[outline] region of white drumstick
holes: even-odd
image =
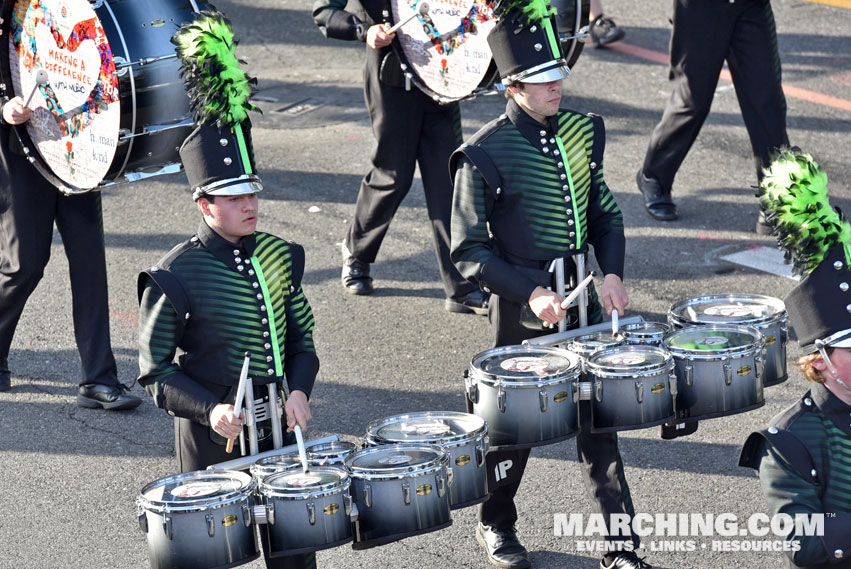
[[[250,353],[245,351],[245,357],[241,371],[234,405],[234,410],[238,417],[240,414],[246,388],[246,383],[248,379],[248,371],[250,360]],[[229,439],[226,448],[226,453],[231,453],[234,445],[234,439]]]
[[[619,314],[617,309],[613,309],[611,314],[612,322],[612,336],[616,336],[618,332],[619,328]]]
[[[429,6],[427,2],[421,2],[418,7],[417,11],[404,20],[394,25],[385,32],[388,34],[394,33],[417,16],[426,16],[429,11]]]
[[[308,472],[308,466],[305,446],[302,431],[300,426],[296,425],[294,429],[300,457],[301,463],[302,461],[303,472]]]
[[[587,286],[592,280],[596,273],[595,271],[591,271],[561,303],[561,307],[563,310],[567,310],[571,304]]]
[[[35,77],[35,84],[24,104],[25,107],[28,107],[31,101],[34,96],[37,89],[42,85],[48,82],[48,74],[46,70],[40,68],[37,71]]]

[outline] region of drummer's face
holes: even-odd
[[[834,348],[830,351],[829,356],[831,363],[835,369],[840,381],[836,380],[829,371],[824,361],[818,360],[813,364],[821,373],[826,387],[838,397],[847,403],[851,404],[851,348]]]
[[[208,225],[221,236],[232,243],[239,243],[242,237],[250,235],[255,231],[257,219],[258,203],[257,193],[230,196],[215,196],[213,203],[203,197],[199,199],[198,203]]]
[[[516,103],[533,118],[539,122],[545,123],[547,118],[555,115],[558,111],[561,98],[562,80],[558,80],[544,83],[522,83],[519,87],[509,86],[512,91],[512,95]]]

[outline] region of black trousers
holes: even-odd
[[[762,178],[761,169],[770,163],[770,155],[776,147],[789,145],[786,129],[786,104],[781,85],[781,69],[774,18],[769,0],[675,0],[673,28],[670,49],[672,93],[661,120],[653,131],[643,166],[644,175],[659,181],[664,189],[670,190],[675,176],[698,134],[709,112],[721,69],[726,59],[731,74],[756,163],[758,180]]]
[[[357,199],[355,214],[346,237],[346,246],[353,256],[364,262],[373,263],[395,213],[410,189],[416,166],[419,165],[439,268],[446,296],[453,299],[463,296],[478,288],[461,276],[450,259],[450,218],[453,188],[448,169],[449,156],[462,142],[459,103],[440,105],[415,87],[405,91],[404,84],[382,80],[379,75],[400,75],[381,71],[383,60],[386,67],[399,65],[394,56],[385,59],[386,51],[368,49],[364,71],[364,89],[366,102],[377,144],[371,159],[372,168],[363,179]]]
[[[618,447],[617,433],[594,434],[590,430],[590,401],[580,401],[580,431],[576,438],[577,451],[584,483],[595,512],[603,515],[608,522],[610,514],[626,514],[634,517],[634,509],[624,472],[623,462]],[[514,498],[520,486],[531,449],[490,451],[486,457],[489,487],[492,491],[489,499],[480,505],[479,519],[483,524],[502,529],[513,527],[518,519]],[[489,316],[495,331],[495,347],[520,344],[524,340],[539,336],[540,332],[529,330],[519,325],[520,306],[498,297],[492,297],[489,309]],[[593,296],[589,302],[589,323],[601,322],[602,308]],[[638,546],[637,536],[632,536],[633,545]]]
[[[236,443],[233,454],[227,454],[225,444],[220,444],[223,439],[216,441],[211,440],[211,429],[187,419],[175,417],[175,446],[180,473],[206,469],[210,465],[228,461],[239,457],[239,442]],[[263,527],[259,530],[265,562],[268,569],[316,569],[316,558],[314,553],[272,558],[268,554],[269,550],[268,539]],[[271,442],[260,446],[260,453],[271,449]],[[294,436],[291,432],[288,436],[291,440],[285,440],[284,445],[295,443]],[[283,425],[284,431],[287,425]]]
[[[110,342],[107,278],[100,192],[93,192],[71,196],[64,196],[52,185],[22,156],[10,149],[10,127],[4,125],[0,130],[0,360],[7,359],[15,330],[27,300],[38,284],[49,259],[54,222],[60,233],[69,265],[74,333],[82,365],[81,384],[117,385],[117,370]]]

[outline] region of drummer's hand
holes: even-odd
[[[601,295],[604,308],[607,314],[611,315],[613,308],[617,309],[620,316],[623,316],[626,307],[630,301],[622,280],[615,274],[607,274],[604,278],[603,284],[601,288]]]
[[[287,420],[287,432],[293,432],[297,423],[304,431],[312,417],[306,394],[302,391],[298,390],[293,390],[286,402],[285,409]]]
[[[28,121],[31,116],[31,110],[24,106],[24,100],[20,97],[14,97],[14,98],[5,103],[2,107],[3,120],[8,124],[15,125],[19,125]]]
[[[376,49],[382,48],[390,45],[392,41],[395,37],[395,33],[387,34],[386,31],[390,28],[384,24],[376,24],[368,28],[366,36],[366,42],[371,48]]]
[[[241,418],[235,414],[235,410],[233,405],[221,403],[215,406],[210,414],[210,423],[212,428],[215,432],[228,439],[236,439],[239,435],[241,430],[242,424]]]
[[[534,289],[528,301],[530,307],[535,315],[540,319],[550,324],[556,324],[565,317],[566,311],[561,308],[560,304],[563,300],[561,296],[545,288],[539,286]]]

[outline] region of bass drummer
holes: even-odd
[[[489,315],[495,334],[495,346],[513,345],[546,332],[521,325],[521,312],[529,308],[539,320],[555,325],[567,316],[569,325],[577,326],[577,313],[561,309],[562,295],[549,289],[552,275],[546,270],[555,258],[564,258],[566,267],[575,268],[570,256],[587,251],[592,244],[604,277],[599,299],[592,287],[589,296],[589,323],[601,322],[602,310],[623,312],[630,300],[622,281],[625,247],[622,214],[604,180],[602,162],[604,131],[601,118],[561,109],[562,79],[570,75],[554,32],[556,25],[552,15],[538,20],[528,18],[525,13],[550,14],[546,0],[536,0],[528,8],[510,7],[487,37],[508,98],[505,114],[489,123],[453,154],[450,164],[455,189],[451,220],[453,261],[465,277],[493,294]],[[528,449],[488,453],[487,458],[491,497],[481,505],[476,536],[491,563],[499,567],[518,569],[532,566],[527,552],[516,536],[517,511],[514,502],[529,455]],[[634,516],[634,512],[615,433],[591,434],[589,421],[582,422],[576,443],[583,476],[595,510],[609,520],[612,514]],[[638,539],[635,535],[608,538],[615,542],[601,562],[602,569],[647,569],[651,566],[635,555]],[[580,401],[580,416],[590,417],[590,402]]]
[[[180,155],[202,219],[196,234],[174,248],[154,266],[140,274],[139,380],[160,407],[174,417],[176,454],[180,472],[196,471],[235,457],[227,452],[227,442],[238,437],[244,420],[233,406],[245,354],[249,352],[248,378],[255,387],[256,404],[265,407],[267,419],[257,424],[259,453],[273,448],[275,427],[277,402],[262,398],[263,393],[288,392],[285,408],[287,431],[306,427],[312,416],[308,401],[319,367],[313,340],[314,317],[300,284],[304,270],[304,250],[300,245],[255,230],[262,182],[256,173],[247,111],[254,108],[248,101],[252,80],[229,62],[237,62],[235,55],[216,59],[216,54],[204,51],[204,45],[236,45],[229,22],[219,13],[202,12],[200,17],[180,29],[175,36],[189,91],[195,94],[191,104],[199,124],[180,147]],[[267,567],[278,569],[308,569],[316,566],[314,553],[270,558],[266,532],[260,532]],[[211,69],[226,80],[227,89],[207,72]],[[285,444],[295,443],[291,432]]]

